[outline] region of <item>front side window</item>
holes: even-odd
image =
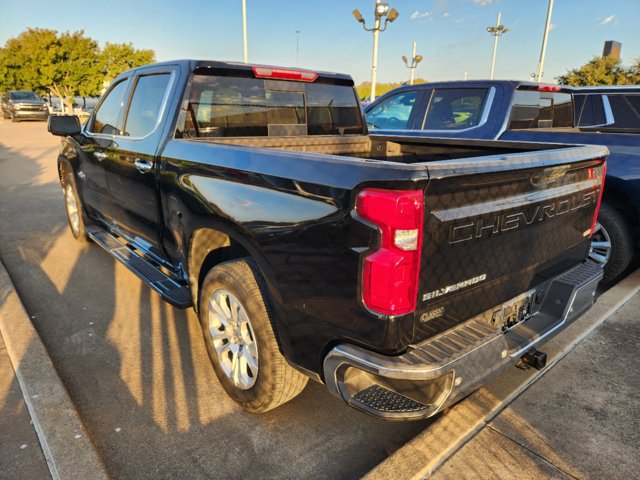
[[[366,116],[369,127],[373,129],[379,129],[400,130],[408,128],[409,120],[417,98],[418,92],[414,90],[397,94],[390,97],[381,102],[369,111]]]
[[[189,98],[183,127],[178,127],[177,137],[228,137],[251,136],[281,136],[363,134],[362,116],[353,86],[322,83],[306,83],[245,77],[231,77],[194,74],[191,81]]]
[[[487,92],[486,89],[475,88],[471,89],[467,88],[462,88],[458,89],[436,89],[433,93],[431,97],[422,128],[426,130],[460,130],[478,126],[481,118]]]
[[[152,132],[157,125],[165,94],[171,75],[167,73],[161,74],[147,75],[139,77],[130,104],[126,120],[126,124],[124,130],[124,134],[133,137],[142,137]]]
[[[610,94],[608,98],[614,118],[614,124],[611,126],[618,128],[623,128],[640,129],[640,94]]]
[[[509,130],[530,129],[559,128],[569,128],[573,127],[574,118],[572,97],[569,93],[557,92],[546,92],[535,90],[517,90],[515,93],[514,102],[512,108],[509,126]]]
[[[127,81],[123,80],[112,88],[107,95],[96,112],[92,126],[90,130],[93,133],[98,133],[110,135],[119,135],[122,128],[122,112],[127,85]]]

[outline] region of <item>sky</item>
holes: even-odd
[[[502,23],[510,30],[499,40],[495,78],[527,80],[537,68],[549,0],[388,0],[390,7],[396,8],[400,15],[379,37],[378,82],[406,81],[410,74],[401,59],[402,55],[411,56],[412,42],[417,41],[417,53],[425,57],[416,70],[416,76],[433,81],[463,79],[466,73],[469,79],[488,78],[494,39],[485,28],[495,24],[498,12],[502,13]],[[102,44],[132,42],[136,48],[151,48],[159,61],[185,58],[243,61],[241,0],[112,0],[106,3],[71,0],[56,0],[54,7],[50,0],[1,0],[0,45],[29,27],[49,28],[61,31],[81,30]],[[352,75],[357,83],[371,79],[372,34],[364,31],[350,12],[358,7],[370,27],[373,22],[374,0],[247,0],[247,11],[249,63],[296,66],[296,37],[299,37],[299,66],[315,70],[333,71]],[[606,39],[622,42],[622,62],[628,66],[640,57],[640,0],[555,0],[543,78],[547,82],[601,54]]]

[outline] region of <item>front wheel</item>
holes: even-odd
[[[280,352],[271,321],[272,315],[264,282],[254,263],[246,258],[221,264],[213,268],[204,279],[200,295],[199,316],[207,349],[212,365],[221,384],[229,396],[246,410],[255,413],[266,412],[294,398],[305,388],[308,378],[289,366]]]
[[[81,242],[85,242],[88,240],[86,235],[84,218],[82,205],[78,195],[74,179],[72,173],[66,173],[63,178],[62,185],[65,201],[65,205],[68,222],[73,236],[76,239]]]
[[[609,205],[603,203],[601,207],[596,228],[592,237],[589,257],[604,266],[604,272],[603,283],[610,283],[619,277],[628,267],[634,257],[634,244],[630,226],[624,215],[618,210]]]

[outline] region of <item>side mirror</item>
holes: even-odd
[[[52,134],[58,136],[72,136],[81,133],[81,126],[79,118],[74,115],[53,115],[48,117],[48,131]]]

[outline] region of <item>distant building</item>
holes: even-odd
[[[603,57],[613,57],[618,60],[620,59],[621,43],[616,41],[608,40],[610,41],[605,41],[603,52]]]

